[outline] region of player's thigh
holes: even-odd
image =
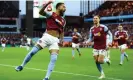
[[[58,38],[57,38],[53,36],[48,34],[49,33],[44,33],[42,37],[43,38],[40,38],[37,42],[38,46],[39,45],[43,48],[47,46],[49,46],[56,42],[59,42]]]
[[[72,48],[75,49],[76,48],[76,44],[74,43],[72,43]]]
[[[2,44],[2,47],[5,47],[5,44]]]
[[[97,62],[98,61],[98,57],[99,53],[98,50],[94,49],[93,49],[92,53],[93,53],[94,60]]]
[[[96,63],[97,61],[98,63],[98,55],[97,55],[93,56],[93,57]]]
[[[104,58],[106,55],[107,51],[105,50],[99,50],[99,53],[98,62],[103,63],[104,62]]]
[[[48,36],[41,36],[43,37],[39,39],[36,44],[37,45],[41,46],[43,48],[47,46],[49,44],[50,44],[48,40]]]
[[[79,47],[79,43],[77,43],[76,46],[77,50]]]
[[[104,55],[99,55],[98,58],[98,62],[103,63],[104,61]]]
[[[49,46],[49,50],[50,54],[58,54],[59,52],[59,46],[57,42],[54,43]]]
[[[121,53],[125,52],[126,48],[127,50],[127,46],[128,45],[124,44],[120,46],[120,49]]]

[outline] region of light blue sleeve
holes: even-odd
[[[82,38],[81,34],[79,33],[76,34],[81,38]]]
[[[106,34],[109,34],[109,38],[112,44],[113,38],[111,31],[108,29],[108,27],[104,25],[104,31],[108,33]]]
[[[48,18],[51,16],[52,16],[52,12],[45,11],[46,14],[45,17]]]
[[[113,36],[111,32],[111,31],[108,31],[109,36],[109,40],[111,41],[111,44],[113,40]]]
[[[104,25],[104,31],[107,32],[109,30],[107,26]]]
[[[92,36],[93,38],[92,33],[90,28],[89,36],[89,40],[88,38],[87,42],[91,42],[92,40]]]

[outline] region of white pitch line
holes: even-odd
[[[54,71],[52,72],[59,73],[72,75],[81,76],[91,77],[98,78],[97,76],[87,75],[83,74],[79,74],[66,72],[56,71]],[[48,70],[39,69],[35,68],[31,68],[25,67],[25,69],[33,70],[40,71],[45,71],[46,72]],[[0,64],[0,66],[8,67],[12,67],[15,68],[16,66],[4,64]],[[124,80],[122,79],[112,78],[106,77],[106,79],[113,80]]]

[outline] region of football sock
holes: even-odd
[[[104,59],[104,63],[108,62],[109,60],[106,56]]]
[[[120,62],[121,63],[123,63],[124,57],[124,53],[121,53]]]
[[[107,57],[110,58],[110,50],[107,50]]]
[[[31,51],[27,54],[22,64],[20,65],[23,67],[30,61],[33,55],[34,55],[40,50],[39,47],[35,46],[34,46]]]
[[[105,74],[104,73],[103,71],[100,63],[96,62],[96,65],[98,69],[101,74]]]
[[[80,51],[80,50],[81,49],[77,48],[78,53],[81,54]]]
[[[74,58],[75,54],[75,53],[73,49],[72,50],[72,55]]]
[[[125,53],[127,52],[124,52],[124,56],[127,57],[129,56]]]
[[[2,51],[4,51],[5,47],[2,47]]]
[[[49,78],[54,68],[56,60],[57,60],[57,55],[59,54],[55,53],[53,54],[51,54],[51,58],[50,62],[48,66],[47,72],[45,78]]]

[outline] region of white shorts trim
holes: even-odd
[[[58,38],[51,35],[47,33],[44,33],[42,37],[43,38],[41,38],[37,41],[37,45],[38,43],[42,48],[47,47],[49,47],[49,50],[54,49],[60,50],[59,49],[59,45],[58,47],[59,39]]]
[[[6,45],[7,44],[2,44],[2,47],[5,47]]]
[[[127,49],[127,47],[128,49],[127,44],[125,44],[118,46],[120,50],[121,49]]]
[[[102,49],[102,50],[93,49],[93,56],[100,55],[104,55],[105,57],[106,53],[106,50]]]
[[[75,44],[77,43],[72,43],[72,48],[79,48],[79,43]]]

